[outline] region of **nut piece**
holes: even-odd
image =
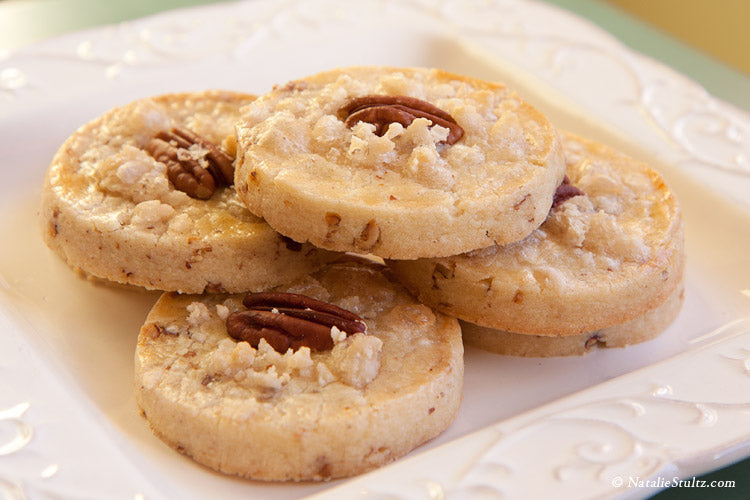
[[[589,350],[594,347],[597,343],[601,342],[601,338],[599,334],[595,334],[586,340],[586,341],[584,345],[585,350]]]
[[[200,166],[199,162],[185,149],[180,148],[159,137],[155,137],[147,144],[146,149],[156,160],[166,164],[168,177],[177,189],[184,192],[193,198],[204,199],[210,198],[215,190],[215,181],[209,171]]]
[[[462,128],[450,114],[428,102],[415,98],[406,96],[368,95],[352,99],[346,106],[339,109],[339,117],[345,121],[346,126],[350,128],[360,121],[364,121],[376,125],[375,133],[380,136],[386,132],[390,124],[396,122],[406,127],[416,118],[428,118],[432,123],[449,129],[449,133],[444,142],[450,145],[454,144],[463,137],[464,132]]]
[[[365,226],[358,237],[355,239],[354,244],[359,250],[368,251],[372,249],[378,242],[380,238],[381,231],[375,219],[371,219]]]
[[[571,184],[567,175],[565,175],[561,184],[557,188],[554,194],[553,203],[551,209],[555,208],[569,199],[576,196],[582,195],[585,193],[577,187]]]
[[[208,168],[218,185],[231,186],[234,181],[234,174],[233,159],[213,143],[189,130],[179,127],[174,127],[171,131],[174,135],[188,142],[188,148],[192,145],[198,145],[207,150],[206,157],[208,161]]]
[[[147,144],[146,149],[156,160],[166,164],[168,177],[177,189],[184,192],[192,197],[200,199],[207,199],[212,196],[217,185],[231,185],[233,181],[233,170],[232,159],[211,142],[189,130],[174,126],[169,132],[164,131],[160,132]],[[189,149],[195,145],[199,146],[207,151],[204,158],[197,158]]]
[[[358,315],[336,306],[304,295],[279,292],[249,293],[242,302],[249,310],[234,312],[228,316],[226,322],[228,334],[234,339],[248,342],[256,349],[262,337],[276,350],[283,353],[290,348],[295,350],[305,346],[318,351],[331,349],[334,345],[330,330],[334,327],[348,334],[366,332],[366,324]]]

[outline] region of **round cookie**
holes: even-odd
[[[47,173],[42,196],[41,217],[45,242],[72,267],[97,278],[154,289],[185,292],[258,290],[283,283],[304,275],[331,258],[330,253],[285,239],[252,213],[239,201],[233,188],[216,181],[209,199],[194,198],[176,187],[168,171],[168,160],[158,161],[150,148],[154,137],[178,127],[198,135],[197,144],[181,149],[179,154],[191,156],[187,160],[210,166],[208,141],[226,154],[231,184],[231,162],[236,146],[234,130],[240,107],[251,102],[255,96],[223,91],[207,91],[166,95],[142,99],[112,110],[78,129],[58,150]]]
[[[279,86],[244,109],[237,127],[238,151],[235,184],[240,197],[254,214],[265,218],[272,227],[289,238],[330,250],[369,253],[383,258],[406,259],[445,256],[522,239],[543,222],[565,170],[558,134],[543,115],[502,84],[486,82],[433,69],[376,67],[353,67],[324,72]]]
[[[684,287],[681,282],[664,303],[636,318],[625,323],[586,333],[561,336],[520,334],[483,327],[467,322],[460,321],[465,344],[503,355],[527,357],[549,357],[583,355],[595,348],[607,348],[624,347],[653,339],[665,330],[679,314],[684,298]]]
[[[401,286],[388,280],[381,271],[383,266],[340,261],[277,291],[302,294],[334,304],[362,317],[368,330],[343,338],[339,330],[331,328],[329,334],[336,341],[332,349],[319,351],[304,347],[279,353],[263,339],[255,347],[229,336],[232,314],[244,311],[243,295],[208,294],[190,295],[164,294],[151,311],[140,333],[135,359],[136,399],[156,435],[175,449],[220,472],[263,480],[322,480],[353,475],[390,462],[442,432],[454,420],[460,403],[463,377],[463,347],[458,322],[415,301]]]
[[[665,302],[682,280],[685,257],[682,218],[677,201],[660,176],[645,165],[600,144],[565,133],[563,141],[570,184],[583,192],[557,204],[542,225],[523,241],[502,247],[496,246],[453,257],[412,261],[390,261],[389,265],[397,277],[425,303],[441,311],[480,326],[523,334],[564,336],[583,334],[625,323],[641,316]]]

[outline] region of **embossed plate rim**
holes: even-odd
[[[294,0],[283,2],[251,1],[184,9],[128,23],[83,31],[31,46],[0,59],[0,98],[6,106],[0,109],[0,142],[9,157],[33,171],[2,169],[11,187],[2,192],[12,200],[16,190],[26,194],[38,191],[44,167],[52,152],[75,127],[109,107],[145,95],[169,91],[199,89],[217,81],[226,87],[241,88],[248,75],[226,71],[227,64],[267,63],[291,50],[300,52],[296,67],[272,67],[255,81],[256,91],[314,68],[302,41],[319,50],[358,30],[368,34],[387,20],[395,25],[393,37],[369,52],[360,43],[341,50],[340,57],[322,53],[320,65],[330,66],[332,62],[445,61],[451,70],[480,71],[479,77],[503,75],[518,82],[524,91],[564,121],[571,110],[585,110],[564,123],[581,132],[589,132],[638,156],[649,156],[662,166],[669,181],[675,183],[690,209],[687,229],[706,227],[694,200],[702,183],[716,211],[735,221],[749,221],[750,208],[735,199],[736,190],[748,187],[748,176],[735,172],[745,168],[747,156],[733,138],[750,136],[748,115],[711,97],[685,78],[626,49],[610,36],[578,18],[544,4],[517,0],[464,2],[422,0],[345,3],[339,0]],[[84,384],[75,377],[86,370],[68,366],[58,350],[64,343],[27,318],[28,311],[16,303],[18,287],[6,279],[0,301],[1,335],[13,357],[0,357],[0,370],[28,382],[14,386],[1,401],[0,425],[32,426],[37,432],[27,433],[9,449],[19,448],[8,456],[35,470],[15,470],[29,498],[42,498],[51,492],[72,496],[107,492],[116,485],[122,498],[155,498],[196,495],[209,488],[231,498],[250,494],[286,498],[322,491],[328,497],[370,481],[369,485],[427,473],[418,463],[446,463],[442,453],[466,439],[507,426],[545,409],[540,403],[563,404],[585,395],[580,384],[563,387],[562,392],[579,394],[561,399],[542,394],[536,403],[517,404],[509,417],[496,426],[470,415],[479,398],[475,386],[492,387],[478,372],[498,362],[496,357],[471,350],[467,381],[471,383],[462,415],[445,436],[394,465],[331,489],[329,484],[267,486],[220,477],[171,452],[151,435],[126,395],[104,396],[108,388]],[[731,343],[738,320],[750,315],[747,300],[735,298],[739,289],[729,270],[696,259],[689,262],[689,304],[709,311],[713,322],[727,330],[713,333]],[[575,71],[577,65],[592,63],[615,72],[626,68],[624,82],[613,81],[606,91],[592,91]],[[87,464],[101,472],[101,482],[82,479],[67,469],[73,459],[86,461],[95,451],[116,461],[122,474],[108,472],[98,463]],[[651,350],[638,346],[621,353],[596,353],[579,364],[598,369],[606,379],[608,365],[619,357],[645,356],[646,372],[652,371]],[[452,487],[445,476],[419,486],[417,493],[430,499]],[[128,294],[97,288],[105,303],[116,303],[122,295],[136,302],[131,311],[146,307],[148,301]],[[78,445],[66,439],[83,424],[91,426],[92,435],[106,438],[101,446],[84,437]],[[577,363],[563,360],[543,363],[583,380]],[[510,359],[508,373],[533,376],[533,363]],[[713,332],[688,310],[682,312],[680,325],[695,323],[696,334]],[[709,454],[699,454],[692,474],[719,464]],[[78,421],[51,417],[52,403],[69,408]],[[79,450],[63,461],[43,461],[45,451]],[[334,29],[316,46],[311,37],[323,21]],[[64,283],[86,293],[91,287],[67,280],[68,269],[58,269]],[[688,233],[688,243],[702,256],[707,248]],[[0,474],[0,487],[12,492],[17,484]],[[668,356],[666,340],[651,345],[663,350],[652,361]],[[737,260],[736,249],[722,248],[722,257]],[[611,489],[591,494],[607,496],[633,492]],[[723,309],[712,302],[713,298],[734,301]],[[128,353],[129,339],[118,346],[118,354]],[[674,113],[685,109],[683,94],[691,103],[690,113]],[[346,24],[354,18],[365,20],[355,29]],[[30,132],[39,123],[44,140]],[[698,293],[702,285],[710,285],[707,298]],[[744,376],[722,380],[730,384],[746,380]],[[719,133],[695,128],[706,123]],[[57,261],[43,264],[58,273]],[[664,339],[681,337],[673,328]],[[32,230],[14,236],[33,239]],[[485,16],[483,8],[504,16]],[[399,47],[403,41],[417,42],[413,46]],[[468,434],[467,417],[476,431]],[[57,88],[44,87],[47,81],[55,81]],[[67,90],[71,81],[82,87]],[[656,396],[668,390],[659,385]],[[556,479],[545,476],[544,486]],[[225,69],[214,75],[201,72]],[[348,53],[355,48],[367,55]],[[710,114],[725,116],[723,123]],[[43,121],[53,113],[55,121]],[[716,452],[732,453],[724,447]]]

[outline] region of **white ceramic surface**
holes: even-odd
[[[629,479],[686,477],[750,455],[750,169],[750,116],[713,98],[689,80],[631,51],[587,22],[542,3],[519,1],[290,0],[229,3],[171,12],[133,22],[76,33],[0,55],[0,172],[0,437],[0,497],[14,499],[297,498],[313,494],[326,498],[512,498],[530,494],[560,498],[592,498],[647,495],[653,490],[629,487]],[[271,485],[224,477],[199,466],[157,441],[136,409],[132,392],[132,359],[138,328],[157,295],[103,286],[80,279],[45,248],[38,234],[36,208],[44,172],[55,150],[75,128],[112,107],[143,96],[172,91],[225,88],[261,93],[273,85],[337,65],[372,64],[433,66],[477,77],[507,81],[545,112],[557,125],[610,144],[648,161],[661,171],[682,202],[686,224],[688,257],[686,303],[676,322],[659,339],[626,349],[597,351],[578,359],[517,359],[467,349],[464,404],[457,420],[444,435],[392,465],[352,480],[321,484]]]

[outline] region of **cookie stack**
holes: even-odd
[[[60,149],[47,173],[42,206],[45,241],[74,268],[93,278],[165,291],[145,320],[135,353],[136,397],[154,432],[168,444],[217,471],[262,480],[318,480],[357,474],[395,459],[442,432],[455,418],[462,397],[463,341],[500,353],[533,356],[581,354],[595,345],[621,346],[651,338],[671,322],[681,305],[684,258],[681,216],[677,202],[659,176],[648,167],[594,142],[557,131],[545,117],[504,85],[423,68],[354,67],[329,71],[278,86],[263,96],[214,91],[153,97],[118,108],[79,129]]]
[[[684,240],[681,213],[675,197],[658,174],[643,164],[598,143],[568,133],[560,132],[566,160],[566,177],[554,196],[549,213],[540,226],[522,240],[506,245],[496,245],[451,257],[388,262],[397,277],[426,304],[462,320],[462,329],[465,342],[487,350],[508,355],[544,357],[584,354],[594,347],[621,347],[651,339],[665,329],[675,319],[683,300]]]
[[[673,321],[682,302],[684,257],[683,228],[678,202],[660,176],[645,165],[593,141],[556,130],[544,116],[504,86],[428,69],[351,68],[324,73],[285,85],[249,105],[238,126],[237,192],[250,211],[290,238],[332,251],[367,252],[385,259],[393,273],[422,303],[461,320],[465,340],[482,348],[510,355],[549,356],[581,354],[596,346],[622,346],[650,339]]]

